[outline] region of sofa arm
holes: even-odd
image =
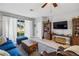
[[[42,56],[47,56],[49,54],[45,51],[43,51],[39,54]]]
[[[39,55],[44,56],[56,56],[56,51],[48,53],[45,51],[44,51]]]
[[[23,40],[27,40],[28,38],[29,37],[22,36],[17,38],[16,39],[18,45],[21,44],[22,39]]]
[[[59,46],[57,50],[58,51],[64,51],[65,48],[61,46]]]
[[[61,51],[57,53],[57,56],[79,56],[77,54],[72,51]]]

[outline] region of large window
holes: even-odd
[[[25,32],[24,29],[25,25],[25,21],[23,20],[17,20],[17,37],[22,36],[24,36]]]
[[[5,16],[3,16],[2,19],[2,26],[1,24],[2,28],[2,35],[9,38],[13,41],[16,42],[16,38],[20,36],[25,36],[29,38],[33,36],[33,21],[31,20],[19,20],[16,18],[9,17]]]
[[[29,20],[17,20],[17,37],[24,36],[28,37],[29,38],[33,36],[33,22]]]

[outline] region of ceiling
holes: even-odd
[[[48,5],[47,4],[45,8],[41,8],[42,5],[45,3],[0,3],[0,11],[5,11],[5,12],[9,12],[14,14],[17,14],[17,15],[28,16],[30,17],[50,16],[54,14],[56,15],[56,14],[60,14],[66,12],[66,13],[71,12],[71,9],[73,12],[74,10],[79,10],[79,7],[78,6],[79,6],[79,4],[78,3],[58,3],[58,7],[55,8],[51,4],[48,4]],[[30,9],[32,9],[30,10]],[[32,11],[31,11],[32,10]]]

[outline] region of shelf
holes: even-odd
[[[43,21],[43,39],[49,39],[50,41],[51,37],[51,23],[48,19],[48,21]]]
[[[79,18],[74,18],[72,23],[73,25],[73,29],[72,27],[73,31],[73,36],[71,41],[71,45],[76,45],[74,44],[79,45],[79,36],[77,39],[76,35],[79,35],[78,32],[79,34]]]

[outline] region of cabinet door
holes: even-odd
[[[77,43],[75,44],[79,45],[79,37],[77,37],[76,40]]]
[[[79,45],[79,37],[78,36],[76,37],[77,36],[73,37],[72,41],[72,45]]]

